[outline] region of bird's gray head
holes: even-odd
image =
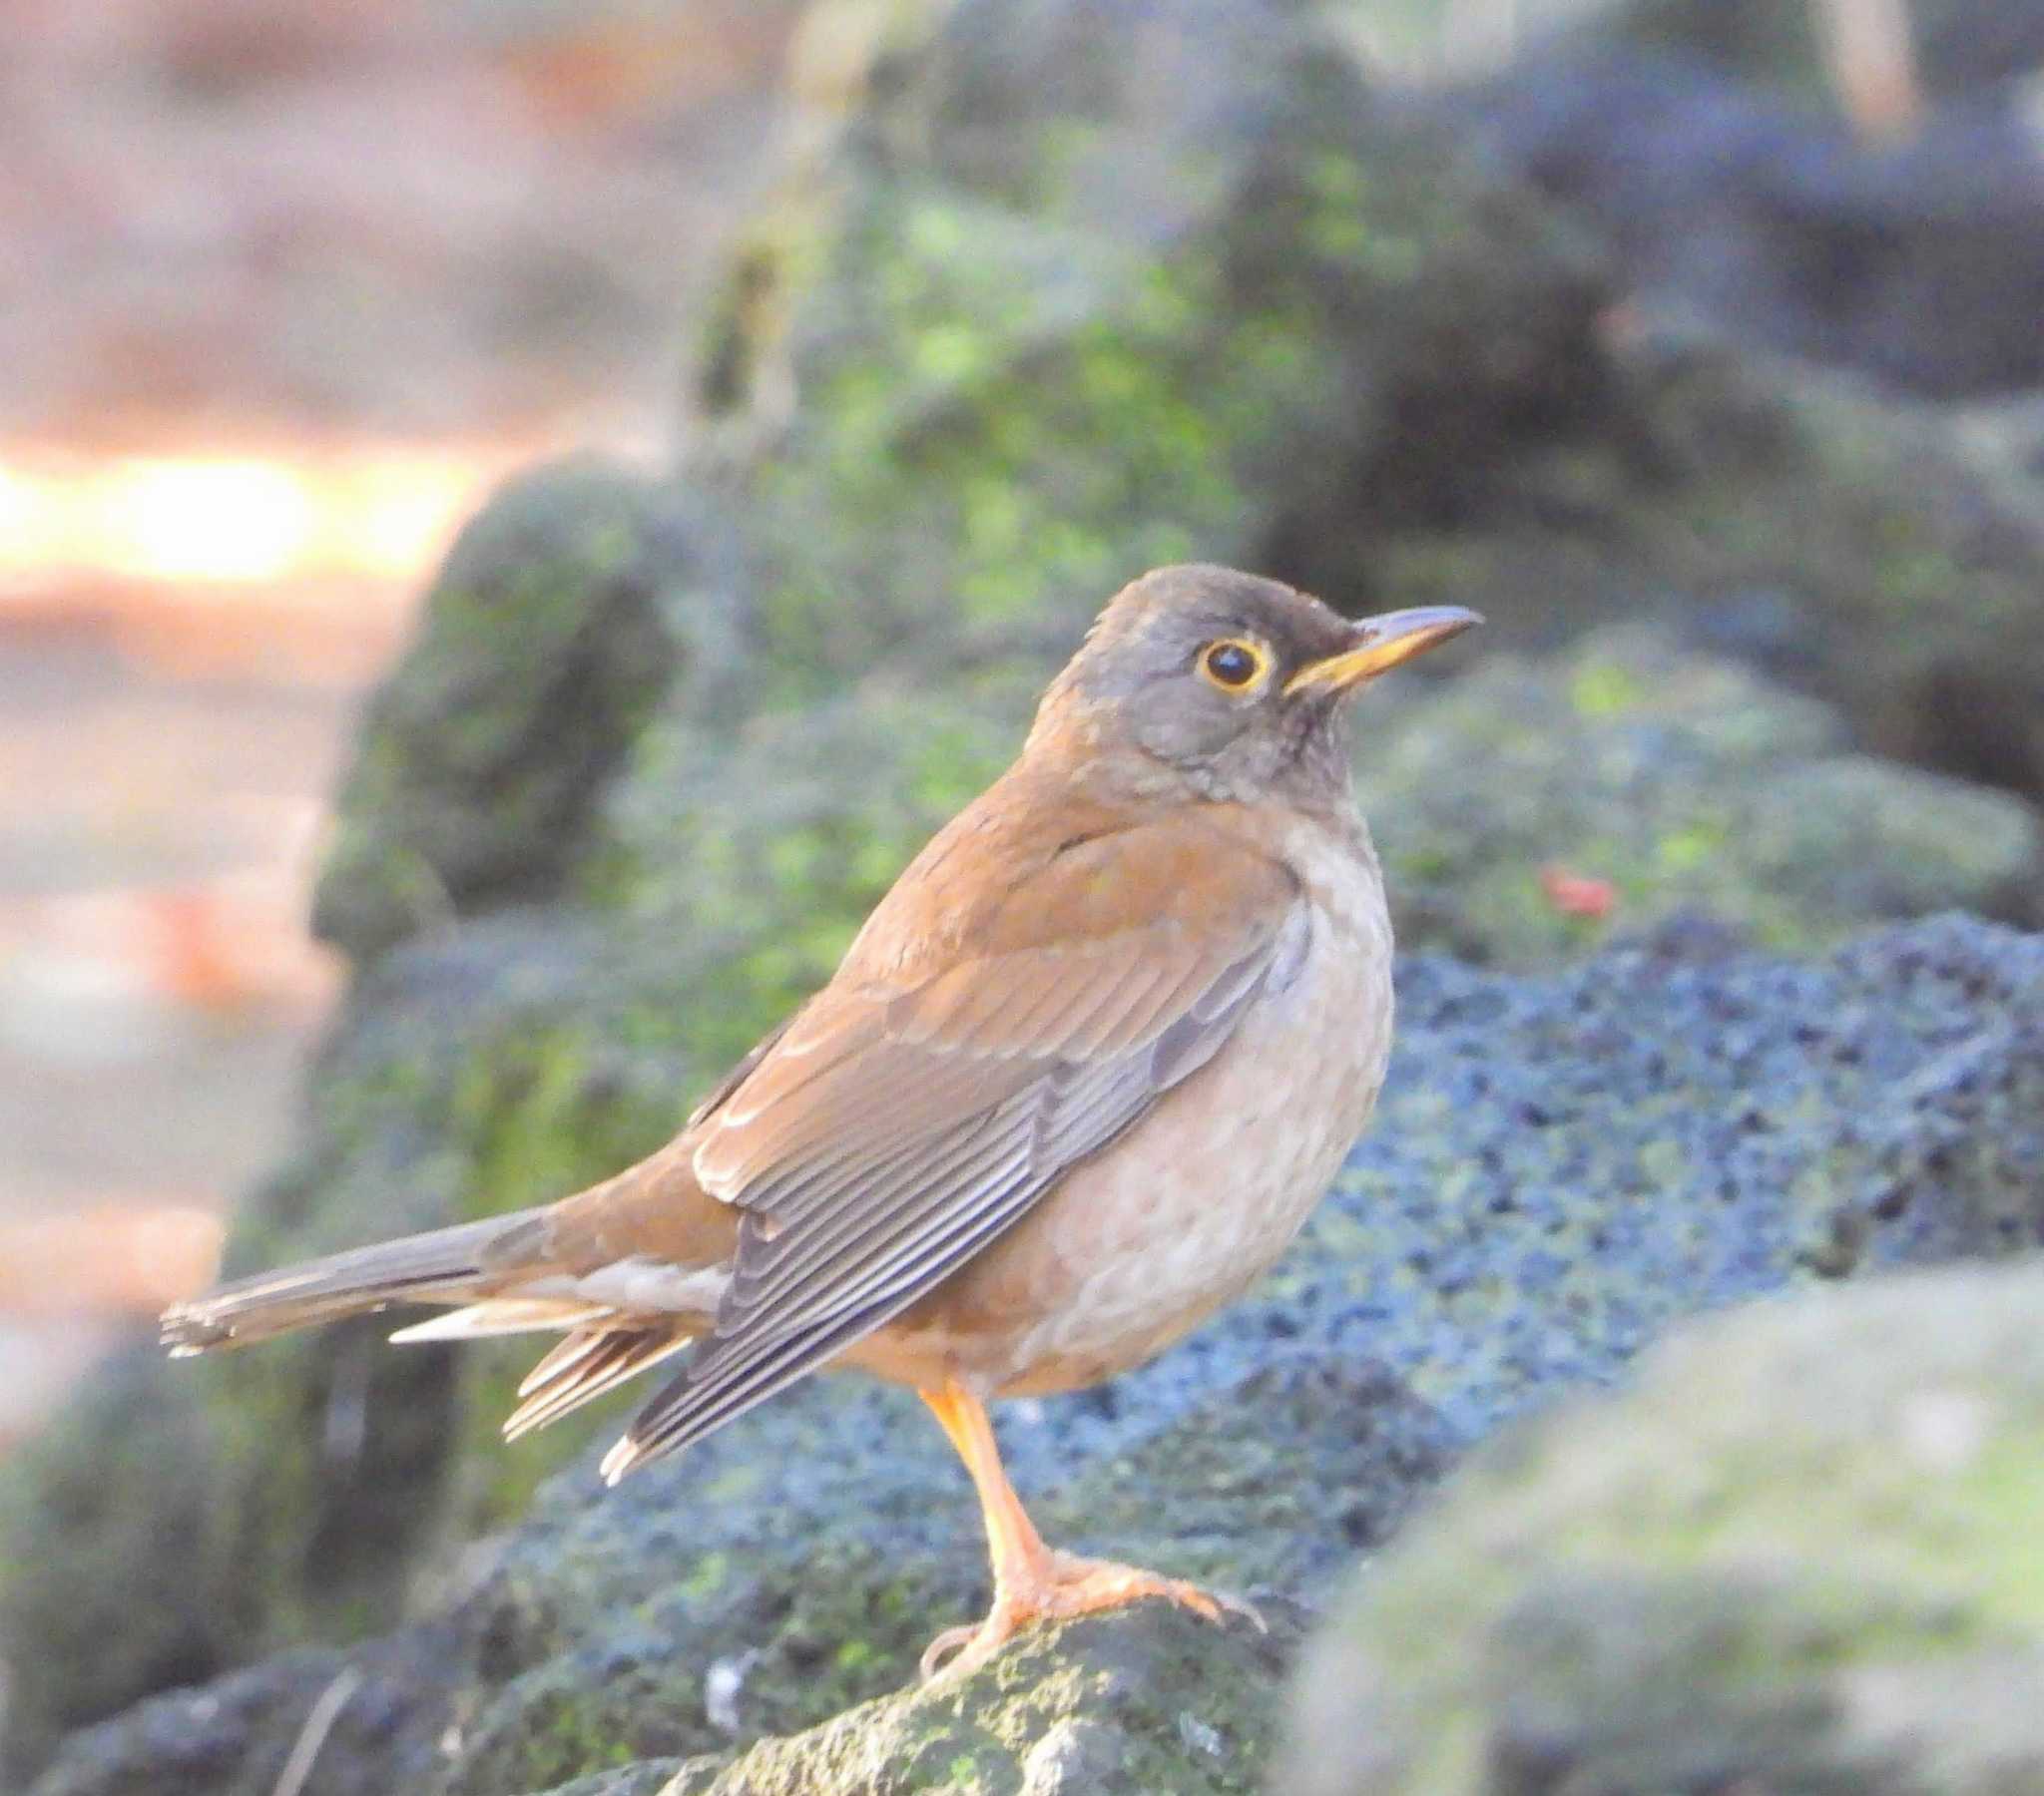
[[[1186,565],[1153,570],[1123,589],[1102,612],[1082,649],[1048,689],[1029,740],[1032,752],[1081,751],[1106,774],[1154,787],[1189,786],[1198,796],[1246,801],[1277,792],[1303,801],[1336,797],[1347,788],[1347,756],[1338,729],[1346,700],[1380,674],[1481,621],[1473,611],[1434,606],[1354,622],[1285,585],[1218,566]]]

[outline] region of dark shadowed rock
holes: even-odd
[[[1698,56],[1746,80],[1808,99],[1827,98],[1818,8],[1797,0],[1593,0],[1578,9],[1593,29],[1640,46]],[[1932,97],[1962,97],[2044,66],[2044,7],[2035,0],[1910,0],[1904,15],[1919,79]]]
[[[2044,481],[2035,420],[2021,410],[1952,414],[1920,402],[1879,396],[1855,379],[1741,352],[1665,321],[1615,312],[1602,368],[1608,407],[1433,489],[1395,519],[1374,519],[1366,503],[1323,521],[1292,573],[1355,609],[1460,599],[1485,610],[1489,646],[1551,647],[1615,618],[1664,621],[1695,646],[1748,661],[1759,673],[1836,704],[1859,746],[2027,794],[2044,796]]]
[[[697,693],[709,682],[703,661],[736,659],[732,643],[682,629],[683,596],[701,561],[672,490],[589,457],[541,467],[511,481],[460,534],[434,584],[414,643],[369,703],[351,768],[336,799],[337,831],[315,898],[313,928],[362,966],[399,940],[478,913],[561,897],[587,844],[597,794],[627,756],[649,710],[687,661]]]
[[[1552,196],[1584,211],[1615,248],[1627,284],[1660,300],[1680,300],[1738,339],[1864,371],[1904,388],[1949,398],[2034,388],[2044,381],[2044,350],[2033,324],[2044,299],[2044,164],[2018,95],[1933,110],[1907,138],[1880,147],[1859,144],[1839,117],[1736,79],[1705,61],[1620,51],[1586,50],[1527,60],[1471,106],[1476,127],[1498,154]],[[1810,9],[1793,3],[1771,9],[1788,17]]]
[[[439,1662],[447,1630],[427,1627],[350,1652],[308,1648],[288,1651],[201,1687],[169,1693],[135,1708],[118,1728],[103,1727],[82,1733],[35,1788],[49,1796],[271,1796],[285,1785],[286,1770],[301,1761],[307,1768],[301,1788],[330,1796],[380,1796],[430,1787],[440,1769],[435,1737],[450,1721],[449,1693]]]
[[[1272,1787],[1293,1796],[1392,1796],[1396,1792],[1736,1790],[2010,1796],[2044,1786],[2044,1593],[2036,1574],[2036,1519],[2044,1501],[2044,1275],[2034,1265],[1888,1280],[1796,1304],[1765,1304],[1690,1330],[1653,1353],[1624,1397],[1565,1411],[1488,1448],[1354,1592],[1306,1657],[1288,1750]]]

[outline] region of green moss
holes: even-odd
[[[528,1691],[520,1718],[521,1732],[515,1746],[500,1739],[486,1756],[485,1768],[479,1773],[465,1763],[448,1796],[482,1796],[491,1791],[538,1791],[610,1768],[627,1765],[651,1754],[637,1749],[622,1730],[618,1698],[628,1694],[622,1690],[593,1693],[558,1687],[542,1692]],[[660,1700],[664,1694],[637,1683],[628,1695],[639,1700]]]
[[[1568,657],[1526,665],[1495,657],[1443,694],[1411,703],[1388,731],[1367,737],[1357,770],[1383,860],[1401,945],[1440,945],[1477,958],[1526,965],[1585,950],[1616,931],[1635,933],[1683,912],[1706,912],[1785,952],[1808,952],[1878,920],[1955,906],[2018,917],[2034,914],[2044,839],[2033,814],[2017,800],[1846,752],[1839,718],[1727,663],[1680,651],[1658,634],[1636,629],[1600,633]],[[1610,897],[1601,914],[1574,914],[1549,882],[1554,873],[1603,884]]]
[[[711,1551],[698,1560],[681,1587],[681,1592],[687,1599],[702,1600],[715,1596],[726,1581],[731,1570],[726,1554]]]
[[[546,898],[561,889],[589,835],[591,794],[610,776],[693,645],[678,643],[662,606],[663,586],[680,571],[656,561],[674,550],[670,498],[656,487],[589,457],[528,471],[502,489],[458,538],[427,602],[421,631],[397,673],[376,694],[338,803],[338,837],[315,896],[314,928],[363,962],[405,938],[499,904]]]
[[[1609,662],[1591,660],[1581,666],[1568,686],[1570,700],[1577,712],[1586,717],[1607,717],[1626,712],[1640,702],[1643,687],[1633,671]]]
[[[1160,1606],[1112,1620],[1038,1629],[973,1676],[901,1691],[790,1738],[764,1741],[739,1756],[710,1787],[716,1796],[819,1796],[855,1786],[895,1792],[945,1789],[1008,1796],[1055,1775],[1058,1788],[1110,1788],[1188,1796],[1247,1796],[1258,1790],[1274,1727],[1269,1704],[1271,1656],[1240,1634]],[[1184,1719],[1197,1722],[1207,1746],[1189,1746]]]
[[[1239,554],[1273,511],[1295,503],[1301,463],[1277,445],[1317,438],[1326,456],[1303,469],[1309,482],[1337,482],[1342,451],[1378,426],[1354,337],[1362,313],[1390,308],[1409,287],[1437,283],[1507,216],[1475,202],[1473,184],[1403,150],[1384,157],[1289,118],[1302,143],[1295,163],[1275,151],[1236,171],[1218,149],[1210,206],[1178,232],[1107,234],[1090,196],[1059,203],[1025,175],[1018,205],[1015,168],[1068,167],[1099,151],[1091,131],[1048,120],[997,181],[968,189],[896,170],[800,209],[809,238],[800,274],[784,273],[778,300],[804,414],[779,455],[752,473],[749,491],[775,569],[760,608],[779,702],[803,697],[882,657],[903,629],[975,629],[1074,613],[1149,564],[1190,556]],[[1366,111],[1332,60],[1313,65],[1314,106],[1352,131]]]
[[[1858,1788],[1915,1787],[1879,1782],[1852,1719],[1856,1673],[1878,1669],[1885,1702],[1906,1705],[1912,1687],[1945,1691],[1945,1668],[1992,1667],[2044,1648],[2044,1558],[2034,1521],[2044,1500],[2044,1369],[2028,1333],[2038,1274],[2019,1270],[1997,1275],[1975,1271],[1868,1286],[1820,1305],[1772,1306],[1713,1322],[1649,1361],[1637,1391],[1547,1421],[1482,1454],[1441,1510],[1400,1548],[1350,1611],[1347,1638],[1382,1679],[1352,1725],[1390,1724],[1408,1768],[1387,1790],[1445,1790],[1476,1739],[1495,1736],[1500,1691],[1539,1710],[1585,1770],[1626,1760],[1644,1782],[1707,1738],[1745,1775],[1783,1787],[1825,1788],[1810,1766],[1857,1766]],[[1325,1687],[1298,1751],[1315,1757],[1333,1751],[1334,1686]],[[1324,1649],[1319,1676],[1337,1675]]]

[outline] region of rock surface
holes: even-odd
[[[1786,951],[1821,947],[1872,923],[1955,907],[2030,923],[2044,917],[2044,830],[2023,800],[1853,751],[1839,714],[1723,659],[1681,649],[1667,632],[1631,625],[1593,633],[1568,654],[1534,660],[1492,655],[1455,681],[1384,719],[1364,714],[1357,780],[1384,865],[1398,942],[1506,965],[1550,965],[1614,935],[1634,935],[1684,913],[1705,913]],[[1591,884],[1571,901],[1568,881]]]
[[[592,801],[627,757],[648,710],[668,690],[684,655],[697,678],[709,645],[668,628],[676,590],[692,572],[678,495],[656,482],[588,456],[538,468],[512,480],[464,531],[446,558],[400,677],[384,683],[365,710],[360,748],[336,803],[337,833],[322,871],[312,927],[361,967],[395,942],[478,912],[557,899],[568,888],[594,819]]]
[[[1777,0],[1561,0],[1560,11],[1586,14],[1598,30],[1643,47],[1695,55],[1755,83],[1815,98],[1827,85],[1817,16],[1806,7],[1778,5]],[[2019,79],[2044,64],[2044,9],[2033,0],[1911,0],[1906,17],[1917,77],[1931,98],[1959,98]]]
[[[2044,168],[2019,94],[1930,108],[1914,129],[1880,143],[1860,143],[1826,97],[1795,98],[1744,83],[1704,60],[1597,45],[1524,61],[1483,94],[1476,127],[1497,152],[1545,191],[1584,211],[1615,245],[1630,286],[1661,301],[1678,301],[1735,337],[1863,372],[1906,390],[1952,399],[2034,390],[2044,381],[2044,353],[2031,326],[2044,297]],[[1776,20],[1794,20],[1799,7],[1772,5]]]
[[[1687,662],[1656,721],[1643,819],[1620,808],[1633,722],[1616,715],[1568,725],[1599,778],[1565,822],[1640,924],[1659,857],[1694,858],[1680,889],[1800,946],[1919,903],[1988,904],[2026,854],[2021,813],[1837,757],[1870,744],[2033,795],[2044,787],[2044,503],[2020,458],[1925,413],[1626,325],[1599,247],[1437,126],[1371,92],[1314,7],[1279,0],[1164,9],[1075,0],[842,3],[804,29],[802,168],[729,269],[701,348],[687,461],[658,479],[582,464],[518,482],[469,531],[364,735],[320,912],[358,967],[346,1011],[314,1074],[298,1151],[248,1205],[231,1257],[236,1270],[558,1194],[653,1147],[712,1077],[815,984],[909,851],[1010,753],[1030,696],[1107,592],[1156,560],[1212,555],[1302,579],[1355,611],[1446,600],[1481,606],[1497,646],[1546,647],[1613,617],[1659,616],[1688,647],[1751,662],[1833,704],[1841,725]],[[1409,973],[1399,1087],[1313,1240],[1265,1295],[1138,1380],[1009,1431],[1032,1478],[1151,1444],[1158,1481],[1093,1512],[1102,1539],[1224,1577],[1300,1585],[1387,1523],[1448,1450],[1555,1383],[1603,1376],[1683,1308],[1872,1261],[1985,1251],[2034,1229],[2008,1180],[2036,1125],[2014,941],[1947,926],[1818,962],[1713,962],[1667,946],[1524,984],[1428,962]],[[138,1361],[9,1468],[0,1491],[0,1654],[10,1667],[8,1770],[18,1784],[67,1731],[289,1643],[376,1634],[449,1595],[450,1539],[506,1525],[600,1419],[505,1455],[492,1442],[519,1356],[383,1350],[373,1322],[189,1368]],[[886,1588],[879,1555],[947,1533],[822,1708],[766,1702],[744,1732],[795,1730],[899,1683],[923,1634],[969,1604],[978,1556],[963,1515],[926,1509],[939,1446],[886,1400],[825,1393],[650,1487],[657,1527],[627,1498],[592,1509],[593,1595],[541,1563],[576,1487],[507,1552],[509,1653],[435,1651],[363,1763],[440,1752],[556,1782],[616,1751],[681,1756],[730,1744],[699,1726],[705,1616],[729,1618],[716,1651],[854,1637],[835,1608],[807,1623],[785,1530],[850,1544],[833,1599]],[[1409,1473],[1349,1474],[1280,1527],[1278,1564],[1233,1507],[1211,1542],[1168,1505],[1174,1454],[1228,1439],[1235,1464],[1290,1465],[1279,1441],[1174,1433],[1187,1407],[1307,1351],[1415,1421]],[[1750,767],[1680,691],[1716,681],[1796,740],[1837,842],[1769,860],[1772,793],[1749,794],[1735,854],[1676,763]],[[1451,792],[1399,856],[1417,907],[1433,864],[1473,879],[1417,931],[1509,960],[1545,952],[1549,920],[1522,910],[1524,868],[1460,860],[1472,823]],[[582,1723],[589,1632],[630,1593],[648,1633],[620,1648],[659,1694]],[[222,1711],[299,1719],[337,1661],[308,1658],[283,1702],[272,1661]],[[61,1783],[152,1762],[131,1716],[67,1749]],[[842,1473],[916,1479],[865,1548]],[[701,1496],[779,1452],[795,1456],[762,1515]],[[254,1724],[207,1760],[258,1785],[289,1747]],[[665,1570],[680,1552],[742,1568],[733,1592],[689,1598]],[[549,1678],[562,1690],[558,1752],[523,1757]],[[1370,777],[1417,794],[1431,768],[1392,743]]]
[[[1958,412],[1876,393],[1855,379],[1752,355],[1651,313],[1617,306],[1593,391],[1609,403],[1488,466],[1476,497],[1448,493],[1381,524],[1362,506],[1317,532],[1291,574],[1357,608],[1458,598],[1476,601],[1491,623],[1486,646],[1551,646],[1613,619],[1664,621],[1691,646],[1744,660],[1765,675],[1835,703],[1859,746],[2038,797],[2044,794],[2044,466],[2034,407]]]
[[[1624,1397],[1574,1407],[1489,1447],[1352,1594],[1309,1656],[1278,1788],[1299,1796],[1376,1796],[1472,1790],[1779,1790],[1997,1796],[2044,1787],[2044,1582],[2038,1578],[2037,1517],[2044,1508],[2044,1273],[2035,1265],[1937,1273],[1721,1317],[1655,1350]]]
[[[1052,1537],[1165,1566],[1254,1595],[1281,1621],[1357,1554],[1380,1545],[1465,1446],[1560,1390],[1609,1381],[1671,1323],[1697,1310],[1896,1265],[2009,1255],[2044,1243],[2044,940],[1953,918],[1892,930],[1808,962],[1730,952],[1717,934],[1689,932],[1536,979],[1421,958],[1404,969],[1402,1042],[1378,1122],[1294,1251],[1261,1289],[1162,1361],[1093,1395],[1008,1410],[1002,1432],[1018,1479]],[[870,1754],[874,1790],[928,1788],[926,1740],[980,1764],[981,1788],[1015,1788],[1044,1734],[1002,1721],[1020,1701],[1036,1718],[1115,1738],[1131,1764],[1168,1747],[1215,1789],[1256,1788],[1268,1739],[1248,1718],[1276,1703],[1280,1654],[1147,1608],[999,1658],[959,1694],[839,1712],[902,1687],[926,1638],[984,1598],[980,1544],[963,1477],[909,1397],[850,1382],[820,1381],[605,1497],[583,1467],[547,1487],[532,1518],[424,1623],[358,1652],[365,1690],[387,1690],[378,1665],[420,1667],[365,1714],[306,1789],[313,1796],[402,1785],[466,1793],[541,1790],[636,1759],[703,1759],[680,1789],[835,1791],[848,1754]],[[188,1744],[194,1697],[173,1695],[69,1740],[36,1796],[265,1787],[337,1667],[325,1656],[256,1667],[210,1692],[203,1751]],[[1189,1712],[1236,1743],[1217,1759],[1143,1687],[1113,1672],[1150,1659],[1187,1666]],[[755,1759],[758,1785],[731,1771],[731,1749],[767,1737]]]

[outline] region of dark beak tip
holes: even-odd
[[[1486,621],[1483,615],[1471,609],[1457,606],[1423,608],[1411,615],[1416,628],[1452,635],[1483,625]]]
[[[1429,645],[1442,643],[1486,623],[1485,616],[1471,609],[1457,606],[1429,606],[1358,620],[1358,630],[1365,642],[1389,642],[1419,638]]]

